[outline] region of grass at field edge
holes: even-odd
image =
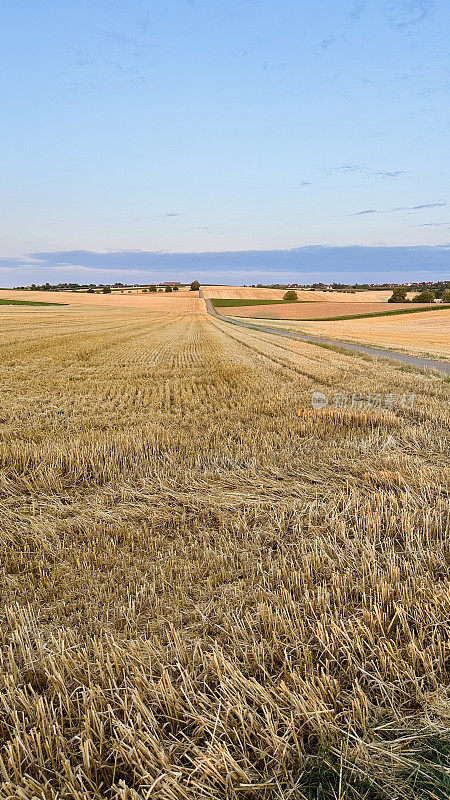
[[[31,301],[20,300],[0,299],[0,305],[14,305],[37,306],[68,306],[68,303],[49,302]]]

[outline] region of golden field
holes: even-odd
[[[249,299],[282,299],[285,290],[275,289],[244,287],[233,286],[201,286],[205,298],[216,298],[220,299],[224,298]]]
[[[318,301],[305,303],[270,304],[258,306],[242,306],[220,307],[220,313],[226,316],[236,316],[249,318],[295,320],[314,319],[320,319],[326,317],[376,313],[382,311],[391,311],[411,308],[410,304],[397,303],[388,305],[384,308],[380,308],[380,302],[337,302],[329,301],[325,302]]]
[[[264,322],[265,326],[306,333],[335,339],[343,342],[347,341],[377,346],[388,350],[403,351],[413,355],[428,356],[446,360],[450,360],[450,309],[443,309],[404,315],[334,321],[307,320],[307,321],[284,320]],[[255,323],[254,319],[249,318],[244,320],[250,324]],[[222,312],[226,310],[228,315],[228,309],[218,309]]]
[[[392,290],[365,291],[350,293],[334,291],[332,292],[325,292],[317,290],[311,291],[296,289],[298,299],[309,301],[318,301],[356,303],[386,302],[392,294]],[[251,287],[239,287],[238,286],[202,286],[205,298],[224,299],[230,298],[243,299],[282,299],[287,289],[274,289]],[[410,297],[414,296],[413,292]]]
[[[204,311],[204,301],[200,299],[197,292],[191,292],[185,289],[170,293],[160,292],[154,293],[139,291],[123,290],[123,293],[115,290],[110,294],[96,293],[90,293],[79,291],[68,291],[54,292],[50,291],[10,290],[0,290],[0,299],[6,299],[68,304],[86,307],[110,307],[140,309],[165,313],[174,313],[187,314]]]
[[[2,598],[0,701],[0,797],[24,800],[104,800],[256,800],[446,798],[450,742],[449,553],[448,506],[448,385],[443,378],[233,326],[195,311],[172,313],[150,308],[79,306],[71,308],[0,307],[0,451]],[[349,393],[347,407],[312,410],[311,392]],[[391,408],[360,408],[360,397],[378,392],[398,399]],[[413,407],[401,401],[415,393]]]

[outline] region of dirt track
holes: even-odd
[[[232,324],[261,331],[267,333],[301,340],[319,344],[326,344],[339,347],[352,352],[361,353],[380,358],[385,358],[423,369],[429,369],[436,370],[445,374],[450,374],[450,363],[448,362],[424,358],[366,346],[352,344],[336,340],[295,333],[283,330],[277,330],[257,324],[252,325],[236,320],[227,319],[216,312],[212,304],[210,299],[206,299],[206,308],[209,313],[223,320],[228,321]],[[203,296],[202,290],[198,293]]]

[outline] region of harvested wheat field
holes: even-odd
[[[367,303],[339,302],[326,301],[326,302],[317,301],[306,303],[292,303],[256,306],[244,306],[220,307],[220,314],[228,316],[236,316],[250,318],[275,319],[321,319],[326,317],[376,313],[388,311],[400,310],[405,308],[410,309],[412,304],[406,303],[390,304],[382,307],[380,302]]]
[[[143,309],[165,313],[186,314],[204,311],[204,300],[199,298],[198,293],[185,290],[170,293],[162,292],[153,293],[140,291],[135,292],[124,290],[123,293],[115,291],[110,294],[80,292],[82,291],[64,292],[40,291],[0,290],[0,299],[10,299],[36,301],[93,307],[109,307]]]
[[[448,383],[438,377],[240,328],[200,313],[161,316],[157,310],[79,306],[71,308],[0,308],[0,461],[2,569],[0,797],[39,800],[119,798],[123,800],[285,800],[363,798],[447,798],[450,761],[449,537],[448,522]],[[341,398],[318,412],[311,408],[312,391]],[[365,408],[361,399],[378,392],[391,399],[382,408]]]
[[[379,346],[388,349],[405,352],[415,355],[430,356],[446,360],[450,359],[450,309],[436,309],[436,310],[403,315],[333,321],[317,321],[273,320],[263,324],[266,326],[307,333],[343,341]],[[255,321],[250,317],[245,320],[250,324]],[[255,306],[250,309],[255,312]],[[222,307],[219,312],[225,312]]]
[[[295,289],[299,300],[319,302],[318,301],[356,303],[371,303],[386,302],[392,296],[392,290],[386,290],[363,291],[352,293],[335,291],[331,292]],[[202,286],[205,298],[222,299],[230,298],[241,299],[282,299],[287,289],[273,289],[253,287],[239,287],[231,286]]]
[[[225,298],[248,299],[281,299],[286,290],[280,289],[274,289],[247,287],[230,286],[202,286],[203,293],[205,298],[215,298],[220,299]]]

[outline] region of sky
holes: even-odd
[[[0,38],[1,90],[0,286],[27,285],[32,282],[190,279],[196,270],[206,283],[332,280],[412,280],[450,277],[450,67],[448,62],[450,11],[448,0],[276,0],[171,0],[40,0],[3,0]]]

